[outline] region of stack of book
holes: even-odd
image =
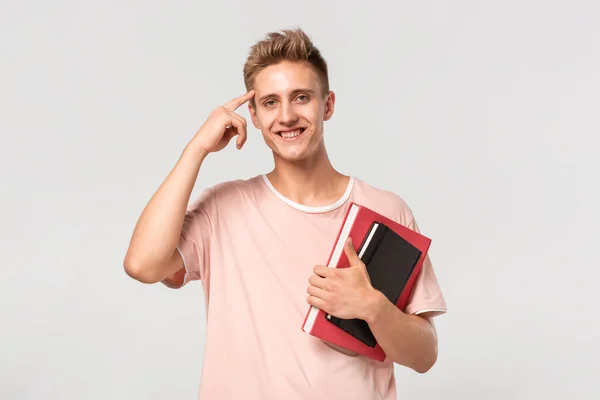
[[[342,268],[350,266],[344,251],[344,246],[347,238],[351,237],[353,243],[361,243],[356,249],[359,257],[365,264],[373,287],[381,292],[400,309],[404,310],[409,300],[431,243],[431,239],[387,217],[359,204],[351,202],[330,254],[327,266],[331,268]],[[316,307],[310,306],[301,329],[312,335],[332,344],[379,361],[385,360],[386,355],[378,344],[367,323],[360,319],[341,319],[327,313]]]

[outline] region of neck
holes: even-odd
[[[337,171],[332,165],[324,147],[316,155],[300,161],[291,162],[274,155],[275,167],[267,176],[272,185],[284,196],[297,203],[313,207],[328,205],[338,200],[346,190],[350,178]]]

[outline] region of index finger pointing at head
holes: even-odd
[[[249,100],[254,96],[254,90],[251,90],[247,92],[247,93],[232,100],[225,105],[225,108],[230,109],[228,110],[233,111]]]

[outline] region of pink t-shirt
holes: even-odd
[[[418,229],[409,207],[399,196],[367,184],[357,178],[351,178],[345,194],[336,202],[324,207],[307,207],[287,199],[272,186],[265,174],[246,179],[222,183],[205,190],[189,207],[178,248],[183,257],[186,270],[184,284],[199,279],[203,284],[207,315],[207,332],[199,398],[203,400],[250,399],[323,399],[366,400],[396,399],[396,388],[392,361],[379,362],[360,356],[349,356],[333,349],[320,340],[302,331],[301,327],[309,306],[306,302],[308,280],[315,265],[326,263],[349,202],[353,200],[414,229]],[[446,304],[428,257],[406,311],[412,313],[431,311],[438,315],[446,312]]]

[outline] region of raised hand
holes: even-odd
[[[236,148],[241,149],[247,139],[247,120],[235,112],[239,107],[251,99],[254,95],[254,91],[251,90],[243,95],[233,99],[228,103],[213,110],[207,119],[199,129],[192,140],[195,147],[207,154],[213,152],[217,152],[225,148],[230,141],[234,136],[238,136],[236,143]]]

